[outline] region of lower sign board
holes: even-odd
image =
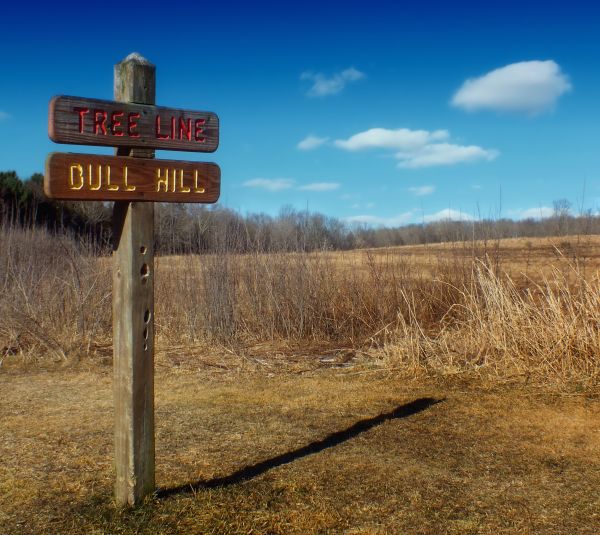
[[[44,181],[44,191],[48,197],[61,200],[145,201],[172,202],[213,203],[218,200],[220,192],[220,168],[215,163],[187,162],[176,160],[165,160],[69,153],[52,153],[47,157]]]

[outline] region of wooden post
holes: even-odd
[[[114,94],[116,102],[79,97],[57,96],[49,104],[48,130],[50,138],[57,143],[117,146],[116,157],[65,153],[52,153],[47,157],[43,188],[48,197],[63,200],[98,201],[115,201],[113,215],[113,325],[116,499],[118,505],[136,505],[155,490],[154,387],[154,201],[208,203],[217,202],[220,192],[221,172],[217,164],[174,160],[154,160],[154,148],[213,153],[219,145],[219,119],[215,113],[175,109],[155,106],[155,66],[137,54],[131,54],[114,68]]]
[[[120,202],[115,202],[113,216],[114,249],[113,254],[113,338],[114,368],[116,501],[118,505],[136,505],[155,490],[154,397],[154,207],[152,202]],[[114,67],[114,95],[116,101],[155,104],[155,67],[139,55],[133,53]],[[154,150],[121,148],[116,155],[154,158]]]

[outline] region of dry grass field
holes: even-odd
[[[421,383],[399,381],[396,376],[361,374],[334,367],[271,376],[254,371],[227,372],[202,368],[175,373],[159,370],[156,383],[158,495],[137,510],[117,510],[112,503],[112,413],[110,373],[95,371],[34,372],[0,377],[1,405],[0,523],[2,534],[226,533],[425,533],[519,533],[554,534],[597,533],[600,519],[600,405],[593,399],[522,388],[440,381]]]
[[[139,509],[116,509],[112,500],[112,394],[110,322],[110,261],[85,245],[52,238],[38,231],[0,231],[0,534],[229,533],[591,533],[600,532],[600,280],[600,236],[435,245],[332,253],[172,257],[156,259],[156,368],[157,494]]]

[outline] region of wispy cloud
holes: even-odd
[[[244,187],[262,189],[271,192],[276,192],[293,189],[300,191],[325,192],[337,190],[341,187],[340,183],[334,182],[315,182],[302,185],[296,186],[296,180],[289,178],[276,178],[272,179],[262,178],[254,178],[256,179],[247,180],[242,184]]]
[[[389,227],[400,226],[409,222],[413,216],[413,212],[410,211],[389,217],[382,217],[371,215],[358,215],[345,218],[345,222],[352,224],[360,224],[376,226],[385,226]]]
[[[301,186],[297,188],[298,190],[320,192],[324,192],[331,191],[339,189],[340,184],[335,182],[315,182],[317,183],[312,183]]]
[[[373,128],[354,135],[346,140],[337,140],[333,143],[339,148],[350,151],[355,151],[375,148],[392,149],[404,151],[415,150],[435,141],[446,140],[449,136],[449,132],[445,130],[438,130],[431,132],[424,130],[412,130],[404,128],[397,129]]]
[[[415,187],[411,187],[407,189],[416,196],[424,196],[432,194],[437,189],[433,186],[428,185],[424,185],[424,186]]]
[[[472,216],[461,211],[447,208],[433,214],[427,215],[423,218],[425,222],[446,221],[471,221],[474,219]]]
[[[356,151],[370,149],[384,149],[396,151],[394,156],[399,160],[398,167],[412,169],[427,167],[449,165],[480,160],[493,160],[500,154],[497,150],[487,149],[474,145],[464,146],[448,142],[451,134],[446,130],[438,130],[432,131],[422,130],[373,128],[354,135],[347,139],[335,140],[334,145],[339,148],[350,151]]]
[[[485,110],[521,112],[534,115],[553,109],[559,97],[573,88],[569,80],[560,67],[554,60],[541,61],[535,60],[515,63],[496,69],[482,76],[466,80],[452,98],[451,105],[470,111]]]
[[[519,219],[542,219],[550,217],[553,215],[554,211],[552,208],[544,206],[530,208],[521,210],[516,213],[516,217]]]
[[[354,202],[350,207],[357,210],[360,209],[371,209],[375,208],[376,204],[373,202],[364,203]]]
[[[247,181],[243,183],[244,187],[263,189],[270,192],[275,192],[290,189],[294,186],[295,182],[293,179],[285,178],[266,179],[264,178],[256,178]]]
[[[326,143],[330,139],[327,137],[318,137],[313,135],[309,135],[297,144],[297,149],[306,151],[315,149],[321,146]]]
[[[8,113],[0,110],[0,121],[8,119],[11,116]]]
[[[400,160],[398,167],[413,169],[436,166],[452,165],[460,163],[481,160],[491,161],[499,155],[498,151],[485,149],[475,145],[463,146],[446,143],[440,143],[427,145],[415,152],[411,153],[400,153],[396,154],[396,158]]]
[[[353,67],[351,67],[340,72],[333,74],[330,78],[321,73],[316,73],[309,71],[301,73],[301,80],[311,80],[313,84],[306,94],[311,97],[320,97],[337,94],[342,91],[347,84],[364,78],[365,74]]]

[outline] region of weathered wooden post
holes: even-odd
[[[155,487],[154,394],[154,203],[115,201],[113,215],[113,351],[115,422],[114,427],[115,465],[116,474],[115,499],[119,505],[134,505],[153,492]],[[151,105],[155,104],[155,67],[142,57],[132,54],[114,67],[114,96],[116,101]],[[150,149],[117,148],[116,155],[149,158],[154,158],[154,151]]]
[[[215,113],[174,109],[155,106],[155,67],[140,55],[132,54],[114,67],[114,101],[65,96],[53,97],[49,107],[49,136],[54,142],[117,147],[115,156],[62,153],[51,153],[46,160],[44,191],[48,197],[63,200],[96,201],[114,201],[113,224],[114,245],[113,258],[113,334],[114,366],[116,503],[120,505],[137,505],[155,489],[154,410],[154,202],[215,203],[220,195],[220,170],[217,164],[154,159],[154,148],[198,152],[214,152],[219,144],[219,119]]]

